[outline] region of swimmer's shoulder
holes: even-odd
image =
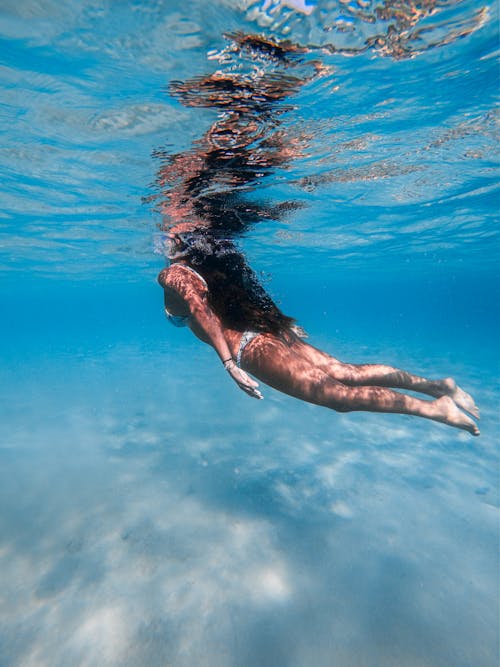
[[[208,291],[206,280],[196,271],[187,265],[175,263],[161,271],[158,276],[158,282],[164,289],[169,288],[182,293],[187,289],[199,291]]]

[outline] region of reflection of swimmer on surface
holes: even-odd
[[[353,365],[344,363],[313,347],[302,340],[293,320],[282,313],[263,290],[240,254],[226,241],[212,241],[210,249],[202,247],[207,239],[198,240],[187,235],[172,235],[169,252],[171,265],[159,273],[159,281],[164,290],[166,315],[189,327],[198,338],[214,348],[230,376],[243,391],[255,398],[262,398],[257,382],[248,376],[248,372],[271,387],[302,400],[342,412],[361,411],[396,413],[419,416],[469,431],[472,435],[480,435],[477,426],[462,410],[466,410],[478,419],[479,414],[472,398],[457,386],[452,379],[431,380],[382,364]],[[431,402],[391,390],[393,387],[427,394],[435,398]]]
[[[164,290],[166,315],[174,325],[189,326],[197,337],[214,348],[231,377],[243,391],[255,398],[263,398],[249,372],[267,385],[302,400],[343,412],[361,410],[421,416],[478,434],[477,424],[461,410],[478,417],[478,411],[471,397],[456,386],[452,379],[431,381],[382,364],[360,365],[345,364],[304,342],[302,330],[279,309],[262,287],[232,239],[263,218],[278,218],[296,205],[293,201],[278,206],[243,197],[272,169],[286,164],[300,153],[302,138],[291,142],[280,127],[280,117],[286,109],[282,101],[311,79],[310,66],[314,69],[313,77],[322,73],[321,66],[315,61],[303,64],[298,55],[304,51],[284,42],[279,44],[254,36],[235,35],[231,51],[239,57],[244,50],[250,58],[259,61],[250,71],[234,72],[235,63],[229,73],[220,72],[184,83],[174,83],[170,90],[186,105],[216,108],[219,113],[217,120],[192,151],[171,156],[164,153],[158,181],[165,199],[161,203],[167,242],[167,256],[170,266],[159,273],[159,281]],[[427,401],[393,391],[393,387],[431,395],[437,400]],[[304,68],[309,68],[309,75],[303,75]]]
[[[163,229],[183,224],[184,228],[220,230],[227,234],[240,234],[250,225],[264,219],[280,219],[288,211],[301,205],[294,202],[286,202],[276,206],[243,196],[253,190],[275,167],[283,167],[300,154],[305,139],[285,131],[281,126],[281,117],[290,107],[283,103],[286,98],[294,94],[309,80],[323,71],[317,61],[306,63],[291,59],[301,51],[286,43],[278,45],[263,39],[238,34],[231,37],[237,57],[247,52],[252,66],[241,71],[221,71],[185,82],[172,82],[169,92],[185,106],[217,109],[218,118],[203,136],[196,141],[192,150],[173,155],[161,150],[154,154],[163,161],[157,178],[162,198],[160,209],[166,220]],[[290,71],[293,65],[300,71]]]

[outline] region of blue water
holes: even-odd
[[[493,2],[398,3],[398,19],[387,2],[201,0],[136,2],[3,0],[0,11],[1,226],[0,249],[0,663],[1,667],[135,666],[161,667],[492,667],[497,664],[499,608],[498,322],[497,7]],[[454,376],[475,398],[482,413],[480,438],[414,417],[361,413],[340,414],[299,402],[263,386],[264,401],[252,401],[230,383],[211,350],[165,322],[156,274],[165,262],[155,250],[160,214],[147,197],[156,192],[157,150],[187,152],[217,118],[216,110],[184,107],[167,91],[167,84],[224,69],[225,33],[237,30],[282,38],[304,45],[329,69],[294,95],[282,127],[304,144],[300,156],[263,178],[249,196],[270,201],[296,201],[303,205],[281,220],[266,219],[250,228],[238,242],[273,297],[308,330],[312,343],[349,362],[385,362],[431,377]]]

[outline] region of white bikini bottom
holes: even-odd
[[[242,335],[239,346],[236,359],[236,365],[241,369],[241,360],[242,354],[245,348],[254,338],[258,336],[262,332],[258,332],[247,330]]]

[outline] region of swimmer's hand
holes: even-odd
[[[263,399],[261,392],[257,390],[258,383],[251,378],[248,374],[238,367],[234,361],[231,359],[224,363],[225,368],[232,378],[241,389],[250,396],[259,399]]]

